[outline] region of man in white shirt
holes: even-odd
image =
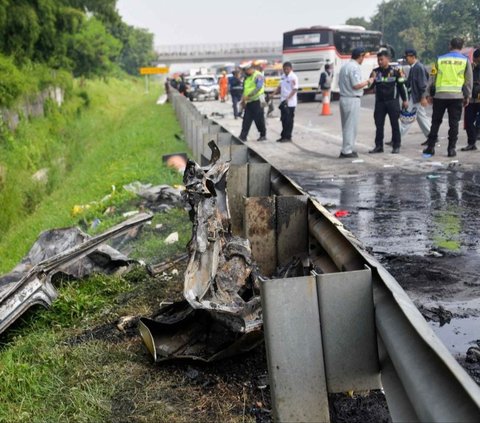
[[[359,118],[361,102],[360,98],[363,94],[363,90],[372,84],[374,79],[372,78],[366,81],[362,81],[361,65],[367,52],[363,47],[358,47],[353,49],[350,61],[343,65],[339,74],[340,108],[343,143],[339,158],[355,158],[359,156],[354,149],[357,136],[357,130]]]
[[[284,76],[282,75],[280,86],[275,91],[272,95],[272,97],[280,91],[281,98],[281,102],[279,106],[281,113],[282,130],[281,137],[276,142],[292,142],[292,134],[294,123],[295,108],[297,104],[298,78],[293,71],[292,63],[286,61],[283,65]]]

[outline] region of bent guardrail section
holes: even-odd
[[[210,153],[208,142],[214,140],[221,151],[222,159],[231,161],[228,188],[228,199],[232,213],[232,230],[250,240],[254,257],[264,275],[270,277],[277,267],[285,266],[294,255],[309,261],[317,271],[302,277],[263,280],[261,285],[265,335],[275,421],[304,422],[329,421],[327,393],[383,388],[393,422],[480,422],[480,389],[439,340],[400,285],[344,226],[316,201],[312,199],[297,185],[268,163],[265,159],[219,125],[201,114],[191,102],[172,90],[169,97],[196,162],[207,164]]]

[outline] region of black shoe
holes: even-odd
[[[358,158],[358,154],[355,152],[350,153],[346,154],[345,154],[341,152],[339,156],[339,158]]]
[[[432,147],[427,147],[427,148],[423,150],[423,154],[425,154],[433,156],[435,153],[435,149]]]
[[[238,137],[241,141],[246,142],[247,142],[247,139],[241,136]]]
[[[455,157],[457,155],[456,152],[455,148],[451,148],[449,149],[448,150],[448,157]]]
[[[284,138],[280,138],[282,139],[277,140],[277,142],[281,142],[283,143],[288,142],[292,142],[292,140],[290,139]]]
[[[391,141],[387,142],[386,141],[385,145],[392,146],[393,144],[393,142]]]
[[[461,148],[461,151],[470,151],[477,150],[477,148],[475,144],[470,144],[465,147]]]
[[[383,147],[380,147],[378,146],[373,149],[369,151],[370,154],[381,153],[385,152],[384,151]]]
[[[393,148],[391,152],[393,154],[399,154],[400,152],[400,148],[398,147],[394,148]]]
[[[278,139],[277,138],[276,142],[283,142],[284,139],[282,137]]]
[[[256,140],[259,141],[266,141],[267,140],[266,136],[261,136]]]
[[[422,141],[421,145],[424,146],[428,145],[428,140],[427,140],[423,142]]]

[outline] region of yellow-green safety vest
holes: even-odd
[[[440,56],[437,60],[437,73],[435,83],[435,93],[462,93],[462,88],[465,81],[465,72],[467,65],[467,58],[459,53],[450,53]]]
[[[243,93],[244,97],[248,96],[251,93],[257,88],[256,85],[256,79],[258,76],[262,76],[260,72],[256,71],[251,75],[244,79],[244,88]],[[264,93],[264,83],[261,88],[253,97],[249,97],[247,101],[249,102],[259,100],[260,98]]]

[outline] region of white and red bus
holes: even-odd
[[[338,77],[341,66],[350,59],[352,50],[357,47],[364,47],[369,54],[365,57],[362,67],[362,74],[366,80],[377,63],[376,53],[382,44],[382,33],[378,31],[371,31],[359,26],[339,25],[337,26],[314,26],[310,28],[302,28],[287,32],[283,34],[283,62],[288,61],[292,63],[294,71],[299,79],[299,97],[305,100],[313,100],[319,91],[319,85],[320,75],[327,63],[333,65],[334,75],[332,87],[332,95],[337,96],[339,91],[338,82]]]

